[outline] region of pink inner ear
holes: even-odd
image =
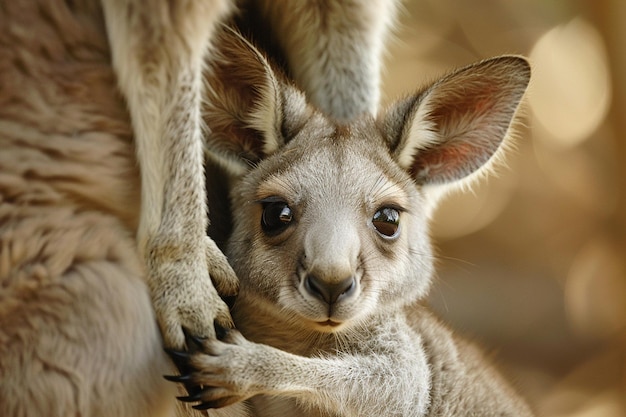
[[[417,150],[411,172],[418,183],[429,184],[446,183],[464,178],[477,170],[486,163],[497,150],[506,133],[510,120],[511,113],[504,103],[500,103],[498,93],[493,86],[477,83],[468,87],[464,96],[449,94],[444,97],[440,97],[436,107],[431,111],[429,115],[441,140],[429,148]]]
[[[461,141],[457,143],[449,143],[445,146],[440,146],[429,149],[420,150],[414,159],[414,163],[411,169],[411,173],[418,183],[425,184],[441,184],[455,181],[463,178],[469,175],[478,169],[487,162],[493,153],[469,143]]]

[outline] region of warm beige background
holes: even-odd
[[[405,10],[387,61],[384,89],[388,98],[405,93],[453,67],[505,52],[530,56],[534,71],[525,120],[517,141],[517,149],[508,155],[508,166],[499,170],[499,174],[475,189],[475,195],[456,196],[447,200],[437,215],[434,233],[440,255],[439,276],[430,300],[446,319],[493,350],[506,371],[515,378],[542,416],[607,417],[626,416],[626,3],[622,0],[464,0],[405,0]]]

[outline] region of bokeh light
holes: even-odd
[[[607,59],[603,42],[597,30],[582,18],[574,18],[547,31],[535,44],[530,54],[531,61],[534,67],[533,84],[528,100],[533,111],[534,117],[546,134],[540,137],[546,138],[561,146],[574,146],[586,139],[598,128],[606,116],[611,98],[611,85]]]
[[[626,35],[626,3],[622,0],[559,0],[555,1],[489,0],[478,2],[458,2],[451,0],[404,0],[405,11],[389,52],[384,82],[384,96],[387,100],[415,89],[450,69],[495,55],[513,53],[529,56],[534,71],[514,150],[507,155],[506,164],[486,181],[474,186],[471,194],[455,194],[445,199],[436,214],[433,235],[439,256],[438,271],[430,302],[443,318],[495,351],[499,362],[542,416],[571,417],[626,417]]]
[[[583,337],[600,338],[609,338],[622,330],[626,327],[626,274],[623,263],[623,254],[617,253],[609,243],[600,238],[592,240],[580,250],[571,266],[565,282],[565,307],[574,331]]]

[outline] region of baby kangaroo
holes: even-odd
[[[196,408],[219,408],[246,399],[255,416],[532,416],[532,412],[475,347],[457,336],[417,302],[426,295],[433,271],[433,257],[428,235],[428,218],[440,193],[483,171],[502,147],[530,78],[529,64],[521,57],[503,56],[483,61],[449,74],[419,92],[397,102],[376,117],[366,116],[350,124],[337,124],[307,104],[304,95],[283,79],[256,49],[234,33],[223,33],[217,44],[220,50],[209,80],[212,106],[204,116],[212,131],[212,155],[239,177],[232,191],[233,229],[227,255],[242,282],[232,313],[238,330],[227,331],[220,340],[196,340],[200,348],[194,353],[171,353],[180,366],[191,371],[171,380],[187,383],[193,393],[182,401],[199,402]]]

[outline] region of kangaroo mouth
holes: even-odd
[[[323,322],[317,322],[318,325],[323,326],[337,327],[343,324],[344,323],[334,321],[329,319]]]

